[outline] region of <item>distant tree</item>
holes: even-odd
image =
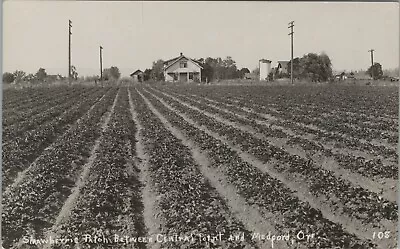
[[[207,81],[210,82],[215,80],[230,79],[240,78],[244,76],[244,73],[237,69],[236,63],[231,56],[228,56],[224,59],[219,58],[221,57],[215,58],[207,57],[205,60],[201,58],[196,61],[201,62],[201,66],[203,67],[202,72],[202,80],[203,82]]]
[[[250,70],[247,68],[243,68],[239,70],[238,73],[238,77],[240,78],[244,78],[246,73],[250,73]]]
[[[332,65],[331,61],[329,57],[326,53],[321,53],[319,56],[320,65],[321,69],[320,74],[320,79],[323,79],[321,80],[326,81],[333,76]]]
[[[153,62],[152,68],[151,71],[151,79],[155,80],[156,81],[164,81],[164,61],[161,59],[158,60]]]
[[[151,79],[151,77],[152,69],[145,69],[143,77],[144,77],[144,81],[147,81]]]
[[[102,79],[103,80],[107,81],[111,79],[111,77],[110,68],[107,68],[103,70],[103,74]]]
[[[332,70],[330,58],[325,54],[318,55],[314,53],[310,53],[303,56],[300,60],[300,71],[299,77],[304,78],[311,80],[314,82],[328,81],[327,80],[332,77]],[[295,66],[295,63],[292,65]]]
[[[116,80],[120,78],[120,74],[121,75],[119,70],[118,67],[112,66],[111,68],[107,68],[103,70],[103,80],[109,80],[113,79]]]
[[[382,78],[383,74],[382,67],[380,63],[374,63],[374,65],[369,67],[367,71],[368,76],[369,75],[375,79],[375,80],[378,79]]]
[[[222,65],[223,77],[221,78],[226,79],[231,79],[238,78],[236,63],[232,58],[231,56],[227,56],[222,62]]]
[[[71,68],[71,75],[74,80],[77,80],[78,78],[78,74],[75,66],[72,65]]]
[[[30,74],[26,75],[23,79],[24,81],[29,82],[33,82],[35,80],[35,76],[33,74]]]
[[[94,76],[85,76],[84,79],[85,82],[93,82],[98,79],[98,76],[96,75],[92,75]]]
[[[294,78],[299,78],[302,72],[301,64],[301,59],[298,57],[297,57],[293,59],[293,74]],[[287,65],[287,72],[289,72],[285,75],[284,76],[286,77],[290,77],[291,67],[291,61],[289,61]]]
[[[268,77],[268,81],[272,81],[274,76],[273,72],[270,72],[267,77]]]
[[[252,72],[254,74],[258,76],[260,75],[260,70],[258,66],[257,68],[253,69]]]
[[[202,65],[203,64],[205,63],[205,60],[202,58],[198,59],[195,59],[195,61]]]
[[[46,79],[47,75],[47,74],[44,68],[40,68],[37,73],[36,72],[35,78],[40,81],[44,81]]]
[[[214,73],[216,69],[216,59],[214,59],[210,57],[209,57],[205,59],[202,65],[203,69],[202,70],[202,81],[205,82],[209,82],[213,81],[214,77]]]
[[[22,82],[26,74],[24,71],[20,70],[16,70],[13,74],[15,78],[14,80],[17,84],[18,83]]]
[[[110,73],[113,78],[115,79],[119,79],[121,75],[121,74],[118,67],[114,66],[113,65],[110,69]]]
[[[3,79],[2,77],[3,83],[13,83],[15,79],[15,77],[13,73],[12,73],[7,72],[3,73]]]

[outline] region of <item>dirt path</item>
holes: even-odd
[[[39,155],[26,169],[18,173],[17,177],[14,179],[13,183],[6,188],[3,192],[3,196],[7,195],[21,183],[26,176],[27,172],[29,172],[36,164],[41,155]],[[63,133],[66,134],[69,132],[80,123],[84,116],[88,115],[99,102],[105,97],[108,92],[105,92],[102,97],[95,102],[86,113],[73,124],[71,124],[69,128]],[[58,141],[56,140],[64,135],[62,134],[61,136],[57,138],[47,147],[42,151],[44,152],[51,149],[56,141]]]
[[[160,233],[159,227],[161,222],[157,217],[160,212],[157,208],[156,201],[157,195],[152,189],[153,184],[150,175],[148,166],[149,158],[147,154],[144,149],[144,141],[142,135],[143,128],[137,116],[138,115],[132,102],[130,89],[128,87],[128,95],[129,101],[130,111],[132,118],[136,125],[136,132],[135,136],[136,140],[135,149],[137,154],[136,163],[135,163],[140,170],[139,175],[139,181],[143,184],[144,188],[142,190],[142,199],[144,208],[143,215],[145,225],[147,229],[147,236],[152,237]],[[160,249],[160,243],[155,243],[151,244],[147,244],[147,248],[156,249]]]
[[[211,185],[226,202],[230,211],[234,216],[238,220],[242,223],[247,230],[252,232],[271,231],[272,234],[279,234],[279,233],[272,224],[274,223],[265,220],[259,210],[247,204],[245,200],[239,195],[237,189],[229,183],[224,176],[223,173],[210,167],[210,161],[207,156],[207,154],[203,151],[191,140],[182,132],[176,128],[158,111],[155,108],[146,97],[139,92],[149,108],[161,121],[166,128],[187,147],[190,149],[192,156],[199,167],[200,171],[210,183]],[[269,241],[260,241],[256,244],[261,248],[268,248],[271,242]],[[283,219],[274,214],[264,212],[264,216],[273,217],[274,220]]]
[[[90,153],[90,158],[89,156],[87,163],[83,167],[83,169],[76,183],[74,188],[72,190],[70,195],[67,200],[66,200],[57,217],[54,224],[50,230],[45,232],[45,237],[57,238],[57,231],[60,225],[67,220],[70,214],[71,210],[75,207],[78,196],[79,198],[80,191],[84,186],[89,174],[91,168],[95,161],[97,157],[97,152],[100,146],[100,143],[104,135],[102,135],[97,139],[96,139],[95,143]],[[107,130],[109,123],[114,112],[114,109],[118,99],[119,93],[117,93],[114,99],[113,105],[111,107],[110,111],[103,116],[102,124],[101,127],[102,133]],[[47,249],[52,247],[50,243],[46,243],[42,249]]]
[[[379,229],[371,224],[364,224],[358,220],[349,217],[343,214],[338,210],[334,210],[330,205],[328,205],[326,200],[322,198],[317,198],[311,195],[309,190],[305,183],[306,179],[297,178],[292,175],[283,174],[276,171],[272,164],[267,164],[259,160],[252,155],[242,151],[239,147],[236,146],[226,139],[202,126],[198,125],[197,123],[163,101],[160,98],[156,97],[163,105],[172,110],[186,121],[207,134],[221,141],[229,146],[233,151],[237,152],[242,160],[257,168],[262,172],[268,174],[272,177],[280,181],[290,189],[296,197],[310,204],[312,208],[320,210],[325,218],[335,223],[343,225],[344,230],[351,234],[354,234],[361,239],[370,240],[372,237],[371,233],[377,229],[384,230],[396,231],[396,224],[389,222],[382,222]],[[392,241],[380,241],[385,248],[390,248]]]

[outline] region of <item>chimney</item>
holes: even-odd
[[[180,55],[181,56],[184,54],[181,52]]]

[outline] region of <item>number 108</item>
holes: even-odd
[[[373,239],[377,239],[375,238],[381,239],[386,238],[387,240],[390,236],[390,231],[386,231],[384,232],[377,232],[379,233],[374,232],[373,235]]]

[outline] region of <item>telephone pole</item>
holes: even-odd
[[[371,73],[372,79],[374,79],[374,75],[373,66],[374,65],[373,58],[373,52],[376,50],[372,49],[367,52],[370,52],[371,56]]]
[[[291,84],[294,84],[293,79],[293,33],[294,35],[293,29],[294,25],[294,21],[290,21],[292,22],[289,22],[289,27],[287,27],[291,29],[291,32],[289,34],[291,37]]]
[[[102,50],[103,48],[104,47],[100,46],[100,81],[102,81],[102,75],[103,73],[102,70],[103,72],[102,67]]]
[[[71,37],[72,33],[71,30],[72,26],[72,22],[73,21],[69,20],[69,62],[68,77],[68,81],[71,86]]]

